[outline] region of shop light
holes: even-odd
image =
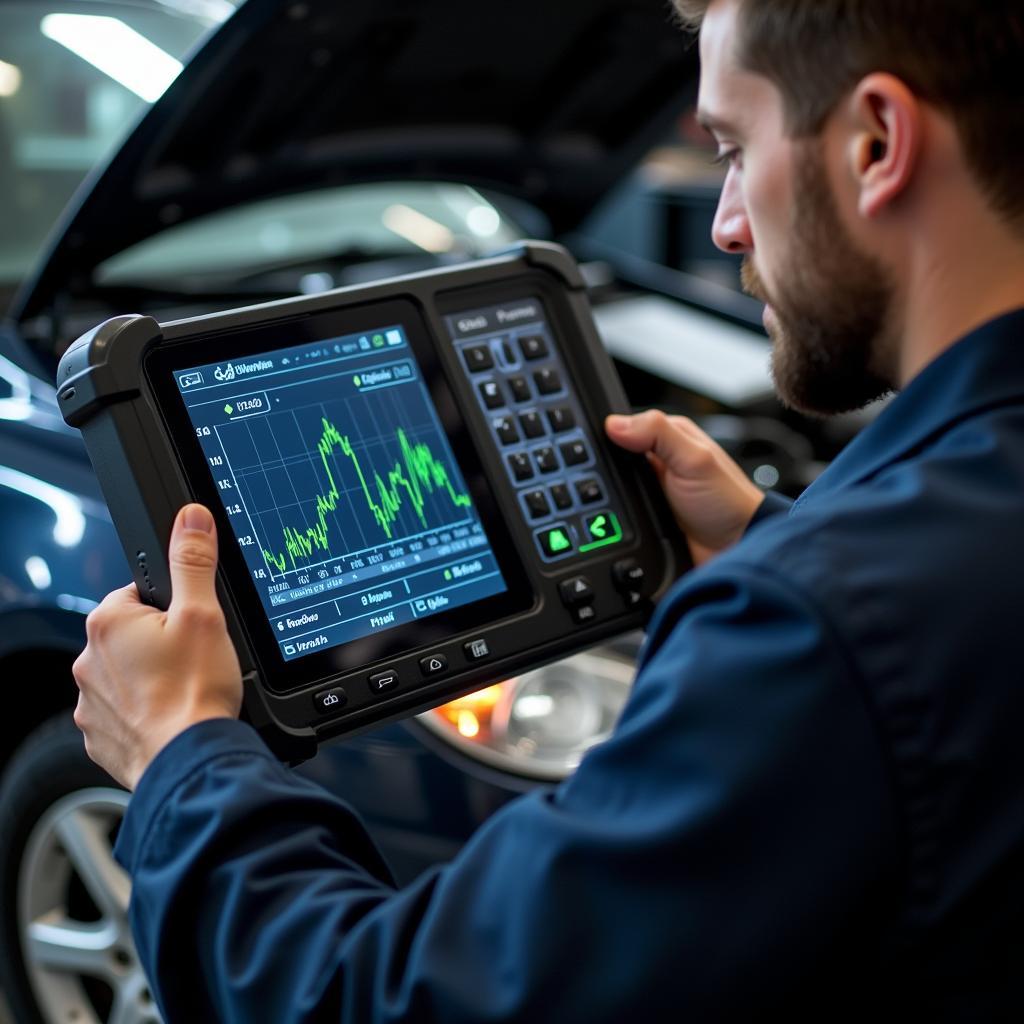
[[[450,251],[454,243],[454,237],[449,228],[424,214],[404,204],[394,204],[385,210],[382,219],[385,226],[394,233],[428,252],[438,254]]]
[[[17,66],[0,60],[0,97],[11,97],[19,90],[22,79],[22,74],[20,70]]]
[[[61,45],[146,101],[155,102],[182,70],[183,65],[155,44],[120,20],[106,16],[63,14],[54,13],[43,17],[40,30],[47,37]]]

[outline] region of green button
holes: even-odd
[[[565,527],[554,527],[539,534],[540,543],[545,553],[549,556],[556,556],[573,550],[573,543]]]
[[[588,542],[580,545],[580,552],[585,553],[600,547],[616,544],[623,539],[623,531],[617,518],[612,512],[602,512],[586,517],[583,521],[585,535],[589,538]]]

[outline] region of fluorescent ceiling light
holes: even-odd
[[[21,84],[22,78],[22,73],[18,67],[0,60],[0,97],[11,97],[17,92]]]
[[[183,65],[149,40],[120,20],[112,17],[68,14],[50,14],[42,19],[41,30],[44,35],[66,48],[148,102],[157,100],[182,70]]]
[[[395,204],[386,209],[382,217],[383,223],[388,229],[428,252],[435,253],[442,253],[450,251],[454,243],[454,237],[450,229],[424,214],[404,204]]]

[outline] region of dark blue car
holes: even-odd
[[[528,234],[566,242],[583,260],[603,335],[637,404],[670,404],[699,416],[763,485],[797,491],[845,437],[783,419],[770,397],[758,308],[729,287],[736,268],[677,238],[682,209],[705,235],[712,186],[678,146],[662,150],[639,178],[628,176],[656,142],[679,137],[695,86],[695,56],[669,20],[663,0],[531,0],[487,10],[463,0],[432,4],[254,0],[76,0],[56,6],[37,0],[0,5],[0,299],[8,314],[0,332],[0,675],[6,707],[0,724],[0,986],[19,1022],[157,1021],[126,925],[129,883],[110,853],[128,796],[87,759],[70,715],[77,695],[70,668],[84,642],[84,617],[106,593],[131,578],[78,434],[62,424],[51,383],[58,357],[79,333],[116,312],[143,312],[165,320],[477,257]],[[638,637],[485,689],[423,716],[325,749],[301,770],[343,795],[363,813],[401,880],[451,856],[486,817],[516,794],[567,776],[587,748],[608,734],[628,693]],[[707,275],[702,281],[677,269],[686,258]]]

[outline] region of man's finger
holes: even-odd
[[[611,440],[629,451],[652,454],[658,458],[668,472],[682,476],[698,475],[706,466],[708,455],[707,447],[702,442],[702,437],[683,430],[660,410],[651,410],[634,416],[613,415],[608,417],[605,424],[608,435]]]
[[[217,560],[217,540],[214,520],[208,509],[198,504],[190,504],[180,510],[174,524],[169,549],[169,563],[172,587],[172,601],[169,611],[173,615],[175,608],[188,607],[192,608],[218,606],[215,587]]]

